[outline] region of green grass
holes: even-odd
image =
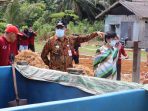
[[[94,50],[84,49],[86,48],[80,48],[80,55],[85,55],[94,56],[96,51]]]
[[[80,48],[84,48],[82,47],[87,48],[94,50],[93,49],[95,50],[97,47],[93,45],[87,45],[83,46]]]
[[[82,46],[80,49],[80,54],[84,55],[88,55],[93,56],[95,55],[95,52],[97,48],[96,46],[92,46],[88,45],[86,46]],[[143,50],[141,50],[141,61],[146,61],[146,52]],[[133,52],[131,51],[132,49],[131,50],[127,49],[125,49],[128,55],[129,55],[129,59],[133,59]]]
[[[35,48],[36,52],[39,52],[39,54],[42,50],[45,44],[45,41],[41,42],[35,42]]]

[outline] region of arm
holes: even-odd
[[[49,66],[50,60],[49,62],[47,55],[48,57],[49,52],[51,51],[50,46],[50,41],[48,40],[49,41],[45,44],[41,54],[41,57],[45,64]]]
[[[37,36],[37,33],[35,32],[32,33],[34,34],[32,35]]]
[[[86,42],[98,36],[100,36],[102,39],[104,34],[103,32],[94,32],[94,33],[87,35],[81,35],[76,38],[75,39],[76,43],[81,43]]]
[[[124,57],[125,56],[126,59],[128,59],[128,56],[125,50],[123,44],[121,47],[121,53]]]

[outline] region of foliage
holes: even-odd
[[[101,6],[100,8],[98,8],[93,4],[92,0],[59,0],[57,3],[59,4],[57,10],[58,11],[70,10],[74,10],[74,11],[81,19],[84,18],[88,18],[90,20],[94,20],[96,15],[102,11],[102,10]],[[100,5],[103,7],[101,4]]]
[[[22,26],[21,28],[22,32],[25,28],[29,28],[29,27],[25,25],[26,26]]]
[[[74,34],[87,34],[91,33],[95,31],[102,31],[103,29],[102,25],[103,27],[103,22],[101,21],[96,21],[92,24],[91,25],[87,19],[83,20],[82,22],[78,21],[80,22],[76,25],[73,24],[75,23],[70,22],[68,26],[69,32],[69,33]]]
[[[103,0],[14,0],[0,8],[1,22],[6,21],[6,23],[10,23],[15,25],[19,25],[22,30],[24,27],[28,27],[32,25],[34,30],[37,31],[37,40],[42,40],[46,39],[50,36],[54,36],[55,25],[57,21],[61,20],[68,24],[69,32],[70,34],[74,33],[81,34],[85,34],[90,33],[94,31],[101,30],[103,29],[103,22],[97,21],[94,20],[95,16],[97,15],[108,6],[108,0],[105,1],[107,2],[100,2]],[[0,30],[4,30],[0,25]]]
[[[64,12],[60,12],[58,13],[54,13],[49,16],[52,18],[60,18],[64,17],[65,13]]]
[[[41,16],[43,17],[38,18],[41,20],[38,20],[42,23],[50,23],[52,19],[50,16],[50,13],[48,10],[44,11],[43,15]]]
[[[0,22],[0,34],[4,33],[4,29],[5,30],[7,24],[2,22]]]
[[[65,10],[64,12],[54,13],[49,16],[52,18],[56,18],[61,19],[66,16],[69,16],[74,18],[74,20],[78,20],[79,18],[75,13],[74,15],[74,11],[70,10]]]
[[[28,26],[33,25],[33,23],[41,17],[43,13],[45,8],[45,4],[43,3],[35,3],[31,4],[26,3],[22,4],[22,5],[20,9],[21,13],[22,21],[23,24]]]
[[[53,26],[52,26],[48,24],[43,24],[45,25],[40,26],[37,31],[37,40],[45,40],[54,35]]]
[[[30,26],[28,25],[33,25],[33,23],[41,17],[45,9],[45,4],[41,2],[40,3],[36,3],[30,4],[26,2],[20,4],[19,0],[14,0],[14,1],[9,3],[7,6],[6,12],[4,18],[6,19],[7,23],[9,23],[17,25],[25,25]]]
[[[3,20],[4,13],[7,7],[8,6],[4,4],[3,6],[0,6],[0,19]]]
[[[13,0],[13,2],[10,2],[7,6],[6,11],[4,17],[6,19],[7,23],[9,23],[17,25],[20,23],[20,4],[18,0]]]

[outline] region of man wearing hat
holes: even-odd
[[[19,33],[19,31],[17,27],[13,25],[8,25],[5,30],[5,31],[4,35],[0,37],[0,66],[6,66],[10,64],[9,60],[10,52],[10,43],[11,43],[15,42],[17,35],[21,35],[23,34]]]
[[[98,36],[100,36],[102,37],[104,33],[100,32],[95,32],[91,34],[87,35],[80,35],[76,37],[75,37],[72,35],[71,35],[68,37],[65,35],[66,29],[62,22],[59,22],[56,26],[55,32],[55,36],[49,39],[45,45],[42,51],[41,56],[41,57],[45,64],[49,66],[50,69],[58,70],[63,71],[67,71],[67,68],[69,68],[73,67],[72,62],[72,53],[74,49],[74,45],[80,43],[86,42]],[[50,61],[48,58],[48,54],[50,54]]]

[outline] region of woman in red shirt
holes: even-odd
[[[20,40],[19,39],[20,43],[19,49],[20,51],[24,50],[28,50],[29,41],[28,30],[26,27],[23,32],[23,36],[19,38]]]

